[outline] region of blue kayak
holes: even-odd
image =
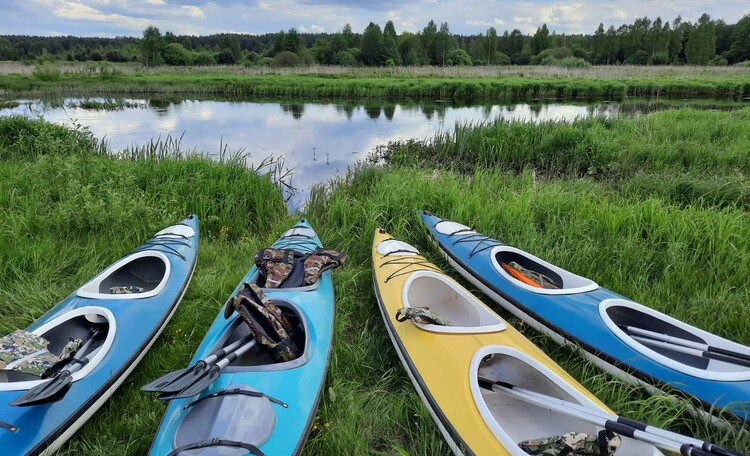
[[[13,406],[9,404],[28,395],[29,390],[50,381],[29,374],[8,369],[0,371],[0,446],[6,455],[34,455],[54,452],[91,417],[122,383],[147,352],[175,312],[187,288],[196,264],[198,240],[198,217],[190,217],[157,233],[154,237],[117,261],[57,305],[25,330],[49,341],[48,350],[55,355],[72,338],[91,341],[75,353],[82,360],[72,374],[72,382],[64,395],[55,401],[24,406]]]
[[[599,286],[593,281],[560,268],[522,250],[485,236],[466,226],[422,211],[420,215],[431,237],[454,268],[496,302],[537,330],[548,335],[559,344],[570,344],[581,348],[584,355],[599,367],[624,380],[645,385],[654,393],[657,386],[689,399],[697,406],[697,411],[750,421],[750,348],[717,336],[656,311]]]
[[[296,328],[294,338],[297,347],[303,347],[299,358],[275,363],[259,343],[254,344],[249,328],[236,311],[225,319],[224,310],[220,311],[194,356],[191,365],[224,348],[233,347],[250,337],[250,349],[221,369],[215,381],[195,396],[170,402],[150,451],[153,456],[190,456],[264,454],[276,456],[299,454],[313,424],[318,404],[322,394],[331,351],[334,311],[334,294],[330,269],[322,273],[316,283],[310,286],[291,288],[261,288],[263,292],[286,315]],[[274,243],[272,248],[294,250],[301,253],[308,253],[322,246],[320,240],[307,221],[301,220]],[[231,295],[236,296],[245,283],[258,283],[259,275],[257,267],[253,266]]]

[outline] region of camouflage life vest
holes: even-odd
[[[284,362],[298,358],[301,353],[291,337],[294,331],[287,318],[275,304],[265,296],[258,286],[254,284],[245,284],[239,294],[229,300],[225,308],[225,318],[229,318],[234,311],[238,312],[249,327],[257,342],[266,349],[271,357],[277,362]]]
[[[443,326],[452,326],[452,323],[448,320],[429,310],[429,307],[405,307],[398,310],[395,317],[397,321],[402,322],[409,319],[416,323],[423,324],[431,324]]]
[[[584,433],[574,432],[544,438],[527,440],[519,443],[518,446],[530,455],[539,456],[560,456],[575,455],[598,456],[612,456],[621,444],[621,438],[606,431],[601,431],[598,436],[595,436]]]
[[[134,294],[141,293],[145,290],[141,287],[137,286],[114,286],[110,288],[110,294]]]
[[[82,344],[82,339],[72,339],[64,346],[59,355],[55,355],[49,352],[47,348],[49,342],[40,336],[23,330],[17,330],[9,335],[0,338],[0,369],[17,371],[45,378],[53,373],[63,363],[69,359]]]
[[[289,288],[313,285],[324,271],[337,267],[343,264],[346,258],[345,254],[333,250],[320,248],[307,254],[288,249],[278,249],[268,248],[259,251],[256,255],[255,262],[258,268],[260,278],[258,282],[263,288]]]
[[[561,284],[557,281],[541,273],[524,267],[514,261],[510,261],[509,263],[502,263],[502,267],[515,278],[534,287],[549,289],[558,289],[562,288]]]

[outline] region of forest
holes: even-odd
[[[492,27],[480,34],[470,35],[453,34],[447,22],[438,24],[431,20],[420,32],[398,32],[391,20],[382,28],[372,21],[361,33],[355,33],[349,23],[338,33],[300,33],[295,29],[265,34],[218,34],[206,36],[178,35],[149,26],[140,38],[132,37],[103,38],[66,36],[0,36],[0,60],[42,63],[60,61],[140,62],[147,66],[167,65],[182,66],[236,65],[253,66],[293,66],[313,64],[352,66],[410,66],[425,65],[446,66],[469,65],[554,65],[566,67],[583,67],[593,65],[750,65],[750,14],[733,24],[703,14],[696,22],[684,21],[679,16],[671,21],[644,17],[618,27],[600,25],[592,34],[557,34],[544,24],[531,36],[516,29],[500,33]]]

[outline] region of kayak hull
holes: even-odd
[[[623,341],[605,322],[602,315],[602,304],[609,302],[626,302],[634,306],[640,306],[616,293],[598,286],[586,291],[567,294],[541,294],[522,287],[500,274],[492,259],[493,249],[489,248],[477,252],[476,243],[466,242],[456,243],[456,236],[439,232],[436,226],[442,219],[428,213],[419,212],[431,238],[450,263],[461,275],[474,284],[496,302],[537,330],[549,336],[558,343],[571,345],[575,347],[597,366],[626,381],[643,385],[653,394],[663,388],[688,399],[702,412],[715,413],[720,410],[748,421],[747,407],[750,394],[750,381],[727,381],[703,378],[688,374],[644,354]],[[498,241],[487,238],[486,245],[505,245]],[[659,314],[665,320],[670,318]]]
[[[264,420],[275,422],[263,437],[237,434],[229,436],[222,432],[230,432],[218,424],[212,427],[211,421],[207,416],[207,435],[195,435],[196,441],[219,438],[250,443],[267,455],[292,455],[299,454],[314,423],[316,410],[323,393],[324,382],[330,359],[334,310],[334,295],[331,271],[326,271],[321,275],[316,286],[294,289],[263,289],[265,295],[283,308],[294,309],[304,326],[305,338],[305,353],[300,358],[284,363],[250,366],[239,366],[234,363],[222,370],[217,380],[196,396],[186,399],[177,399],[170,402],[150,450],[150,455],[163,456],[186,443],[183,431],[196,407],[184,408],[194,401],[223,390],[239,387],[255,390],[287,404],[288,409],[274,403],[271,408],[265,407],[263,420],[249,419],[244,425],[246,428],[261,427]],[[225,346],[230,336],[245,325],[239,321],[236,313],[229,319],[225,319],[221,308],[190,364],[204,358],[219,347]],[[236,295],[243,283],[253,281],[257,275],[257,268],[253,266],[233,292],[232,296]],[[280,239],[273,247],[294,248],[294,245]],[[304,219],[294,227],[311,228]],[[313,246],[309,241],[301,250],[310,250]],[[320,240],[314,235],[314,246],[319,248]],[[236,412],[249,416],[255,411],[240,411]],[[222,411],[218,409],[219,419]]]
[[[379,247],[393,240],[384,232],[376,232],[373,244],[373,282],[380,312],[397,353],[415,388],[453,453],[459,455],[524,455],[516,443],[521,440],[570,431],[569,425],[572,420],[567,417],[538,426],[532,424],[536,413],[549,416],[548,411],[514,403],[520,413],[503,418],[501,412],[490,411],[490,399],[478,390],[478,369],[491,355],[504,354],[521,359],[528,372],[533,371],[538,377],[555,384],[557,390],[563,391],[576,402],[611,412],[599,401],[519,332],[507,324],[462,287],[420,256],[401,259],[383,254]],[[432,309],[452,322],[451,326],[419,325],[410,321],[399,322],[396,318],[396,311],[403,307],[418,307],[420,293]],[[661,454],[650,445],[629,440],[621,454],[656,455]],[[452,311],[439,296],[459,296],[466,305]],[[433,293],[442,286],[447,293]],[[419,281],[425,281],[420,289]]]
[[[157,257],[167,262],[164,275],[154,293],[146,292],[140,295],[99,295],[85,292],[89,283],[61,302],[28,327],[27,331],[39,333],[49,327],[56,328],[78,318],[106,318],[107,335],[103,343],[80,374],[74,374],[71,388],[63,398],[55,402],[23,407],[12,407],[8,404],[25,394],[29,387],[42,382],[0,382],[1,419],[18,427],[17,433],[0,432],[0,443],[8,454],[28,455],[51,454],[67,441],[107,400],[135,368],[159,336],[175,312],[187,289],[197,261],[198,233],[198,217],[192,216],[173,226],[180,233],[191,232],[190,237],[163,236],[152,239],[118,261],[115,265],[128,263],[133,258]]]

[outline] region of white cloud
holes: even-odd
[[[466,21],[467,26],[468,25],[478,26],[489,27],[493,25],[491,22],[484,21],[478,20],[470,20]]]
[[[513,20],[515,24],[529,24],[532,22],[532,18],[528,16],[518,17],[520,16],[515,16]]]
[[[615,20],[625,20],[628,16],[626,12],[621,9],[615,9],[611,14],[608,19]]]
[[[325,28],[321,26],[314,24],[313,23],[310,27],[310,30],[315,33],[321,33],[325,32]]]
[[[495,24],[501,26],[506,24],[505,21],[499,18],[495,18],[494,21]]]

